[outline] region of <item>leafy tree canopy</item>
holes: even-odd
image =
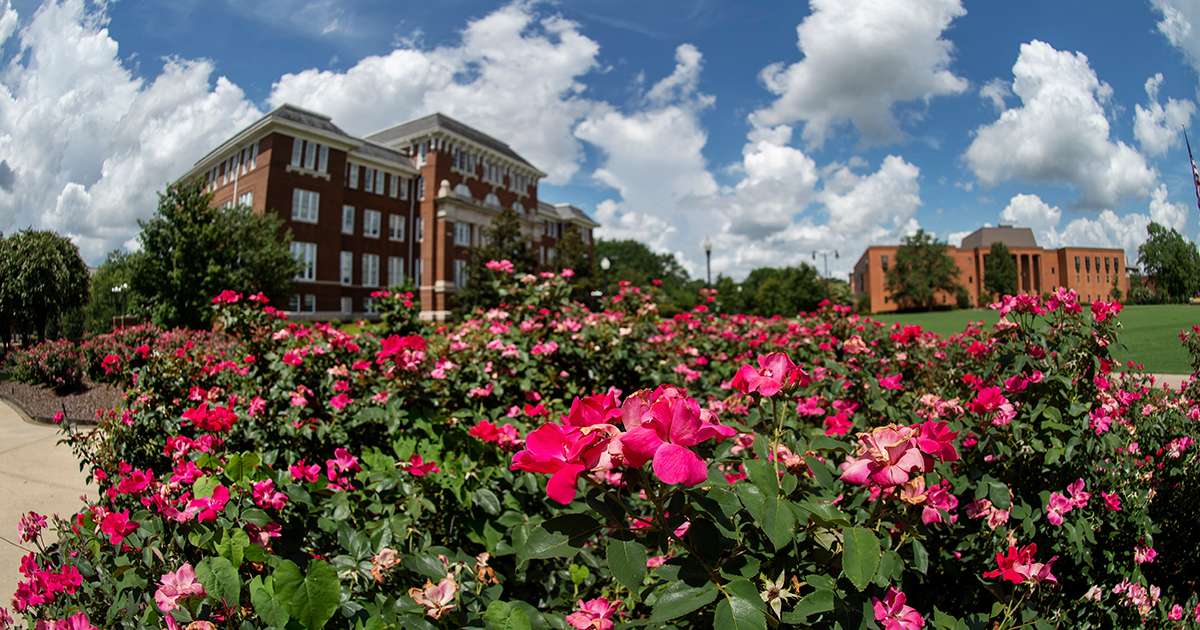
[[[991,244],[989,253],[984,255],[984,276],[983,280],[985,289],[993,293],[998,297],[1006,295],[1015,295],[1018,291],[1017,277],[1018,273],[1016,264],[1008,248],[1003,242],[996,241]]]
[[[90,294],[88,301],[84,308],[86,331],[93,333],[104,333],[110,331],[113,325],[113,317],[140,310],[141,297],[129,288],[131,254],[115,249],[107,255],[105,260],[92,276]],[[121,286],[120,291],[113,290]]]
[[[1138,262],[1145,274],[1153,284],[1157,293],[1166,301],[1180,302],[1200,294],[1200,254],[1195,243],[1189,241],[1175,229],[1167,227],[1152,221],[1147,228],[1149,239],[1138,248]]]
[[[916,234],[906,237],[896,253],[894,263],[886,273],[886,287],[895,301],[903,308],[921,307],[931,310],[938,304],[937,291],[943,291],[954,296],[959,285],[956,280],[957,268],[954,262],[947,254],[947,245],[936,240],[933,235],[919,229]]]
[[[605,295],[614,294],[620,281],[627,281],[637,286],[649,286],[652,280],[659,280],[661,293],[659,299],[660,311],[665,317],[681,310],[689,309],[697,303],[699,289],[704,287],[703,280],[692,280],[689,274],[672,254],[655,254],[643,243],[633,240],[614,240],[598,239],[595,245],[595,258],[602,289]],[[605,257],[609,259],[612,268],[606,273],[598,268]],[[661,309],[665,305],[670,308]]]
[[[510,208],[504,208],[483,233],[485,245],[471,247],[465,285],[457,297],[454,313],[457,318],[463,318],[478,309],[488,309],[499,305],[502,300],[493,279],[493,273],[485,267],[489,261],[509,260],[513,265],[515,274],[520,275],[537,271],[537,262],[527,236],[522,233],[518,214]]]
[[[226,289],[248,294],[262,292],[273,301],[281,302],[293,293],[292,280],[301,267],[290,251],[291,232],[282,232],[283,221],[272,213],[259,214],[246,207],[212,208],[212,195],[202,192],[203,181],[198,180],[190,184],[173,184],[160,196],[156,213],[149,221],[140,221],[142,250],[132,255],[129,282],[131,288],[145,300],[148,313],[153,322],[164,327],[184,326],[205,329],[209,323],[211,298]]]
[[[89,274],[76,246],[67,238],[50,231],[25,230],[0,240],[0,327],[6,339],[11,327],[37,333],[39,339],[45,339],[47,324],[52,320],[57,320],[65,311],[82,306],[88,296]]]

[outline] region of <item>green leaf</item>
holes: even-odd
[[[657,601],[653,608],[650,623],[669,620],[691,612],[709,604],[716,599],[718,592],[717,586],[711,582],[705,582],[700,586],[695,586],[685,581],[677,581],[670,584],[661,592]]]
[[[589,537],[601,528],[601,524],[591,516],[576,513],[559,516],[549,520],[536,527],[529,537],[518,556],[518,565],[532,558],[570,557],[580,550]]]
[[[217,556],[203,559],[194,567],[198,579],[204,587],[209,596],[224,602],[226,606],[232,606],[238,604],[240,600],[241,583],[237,570],[227,558]]]
[[[290,616],[308,630],[321,630],[338,609],[341,591],[336,571],[327,561],[313,559],[309,564],[306,574],[302,574],[299,567],[289,560],[284,560],[276,569],[274,573],[276,596],[284,606]]]
[[[763,602],[757,587],[747,579],[734,579],[725,585],[726,597],[730,596],[743,599],[759,610],[765,613],[769,610],[767,604]]]
[[[500,510],[500,502],[495,493],[490,490],[485,488],[477,489],[473,494],[473,499],[476,505],[479,505],[487,513],[494,516],[499,514]]]
[[[1005,510],[1011,506],[1011,496],[1008,487],[999,481],[988,482],[988,495],[990,500],[998,509]]]
[[[714,626],[716,630],[767,630],[764,613],[747,601],[739,597],[729,597],[724,599],[718,604],[715,615]]]
[[[852,453],[854,450],[850,445],[825,435],[820,435],[813,439],[809,446],[809,450],[840,450],[846,453]]]
[[[913,558],[913,568],[917,571],[923,574],[927,573],[929,562],[929,556],[928,552],[924,546],[919,540],[912,540]]]
[[[240,567],[246,549],[250,544],[250,540],[248,535],[245,530],[239,529],[231,530],[224,530],[222,534],[222,538],[216,547],[219,555],[229,560],[235,568]]]
[[[610,571],[617,580],[635,594],[641,588],[647,573],[647,550],[641,543],[634,539],[624,540],[614,536],[610,540],[606,548],[606,555]]]
[[[834,505],[829,503],[806,502],[799,505],[800,507],[809,512],[812,518],[820,524],[825,526],[838,525],[849,526],[850,522],[849,517]]]
[[[734,485],[735,492],[741,500],[743,504],[754,520],[761,523],[763,517],[765,497],[757,487],[750,483],[739,483]]]
[[[273,519],[262,510],[255,508],[246,508],[241,513],[241,520],[259,527],[263,527],[271,523]]]
[[[834,485],[834,479],[827,466],[812,456],[806,456],[805,461],[808,467],[820,485],[828,489],[833,489]]]
[[[255,470],[262,461],[258,454],[251,452],[246,453],[234,454],[230,457],[224,468],[224,474],[231,480],[235,482],[239,482]]]
[[[494,630],[530,630],[531,626],[529,616],[520,608],[514,607],[505,602],[499,601],[492,601],[483,616],[484,620],[490,622]]]
[[[433,554],[424,553],[414,555],[402,554],[403,565],[408,568],[434,580],[439,580],[446,577],[445,567],[441,561],[436,558]]]
[[[858,590],[863,590],[873,579],[880,562],[880,543],[876,536],[869,529],[853,527],[843,528],[843,571]]]
[[[213,477],[205,475],[197,479],[193,485],[193,494],[194,498],[206,498],[211,497],[213,490],[221,483]]]
[[[795,515],[785,500],[780,499],[773,495],[767,497],[763,514],[762,525],[765,532],[776,550],[780,550],[790,544],[795,535],[797,525]]]
[[[762,459],[744,461],[743,466],[750,480],[762,493],[766,497],[777,497],[779,493],[779,479],[778,474],[772,462]]]
[[[290,618],[283,605],[264,588],[251,588],[251,599],[255,612],[268,626],[276,628],[285,628]]]
[[[782,619],[784,623],[798,624],[803,622],[806,617],[823,612],[832,610],[834,606],[834,594],[832,590],[817,590],[802,598],[791,613],[785,613]]]

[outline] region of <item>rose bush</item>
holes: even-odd
[[[292,324],[257,297],[225,293],[214,300],[221,332],[175,344],[150,343],[138,361],[120,363],[130,387],[96,432],[69,435],[103,494],[78,514],[55,522],[60,542],[45,547],[34,530],[13,607],[28,623],[170,628],[195,623],[231,628],[605,628],[621,626],[752,628],[787,625],[840,628],[1126,627],[1186,625],[1197,616],[1197,402],[1189,394],[1151,389],[1145,375],[1116,373],[1107,349],[1119,342],[1117,306],[1080,304],[1073,293],[1003,299],[1000,324],[942,339],[914,327],[886,326],[833,306],[792,319],[713,316],[702,309],[662,321],[647,290],[626,286],[596,313],[571,302],[563,273],[512,278],[496,264],[496,284],[507,304],[452,327],[349,335],[327,326]]]

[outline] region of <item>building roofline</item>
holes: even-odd
[[[442,134],[460,141],[472,144],[483,150],[507,161],[516,162],[520,167],[527,169],[539,178],[545,178],[547,174],[538,169],[517,153],[506,143],[473,127],[439,112],[435,112],[428,115],[396,124],[366,135],[366,139],[384,144],[399,143],[427,136],[434,136]]]

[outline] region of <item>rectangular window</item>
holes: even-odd
[[[405,227],[406,219],[404,216],[392,214],[394,215],[389,215],[389,227],[388,236],[389,240],[398,241],[404,240],[405,236]]]
[[[304,168],[311,170],[316,170],[317,149],[318,145],[311,142],[306,142],[306,146],[304,164]]]
[[[396,286],[404,283],[404,258],[393,256],[388,259],[388,284],[391,286]]]
[[[1079,256],[1075,256],[1075,265],[1077,273],[1080,271],[1080,258]]]
[[[252,207],[253,203],[253,192],[251,191],[240,194],[238,200],[238,205],[248,207]]]
[[[390,175],[389,188],[389,196],[393,198],[398,197],[399,193],[399,182],[400,178],[393,174]]]
[[[363,190],[366,192],[372,192],[374,184],[375,169],[367,167],[364,169],[363,184]]]
[[[415,238],[416,242],[423,242],[424,238],[424,224],[423,217],[416,217],[415,222]]]
[[[329,150],[328,146],[320,145],[318,171],[322,173],[328,173],[328,156]]]
[[[316,245],[317,244],[293,241],[290,246],[293,257],[297,259],[302,265],[300,271],[294,279],[298,281],[315,281]]]
[[[251,170],[257,168],[257,160],[259,144],[260,143],[256,142],[252,145],[251,154],[251,159],[250,166]]]
[[[1099,273],[1100,267],[1100,259],[1099,255],[1094,257],[1095,268],[1097,272],[1098,273]]]
[[[418,177],[416,180],[416,196],[418,201],[423,201],[425,198],[424,180],[423,177]]]
[[[376,298],[368,297],[363,298],[364,312],[369,313],[373,313],[377,312],[378,301]]]
[[[353,297],[341,297],[341,313],[346,314],[352,313],[353,307]]]
[[[409,200],[408,179],[406,178],[399,178],[400,182],[399,187],[399,198],[403,200]]]
[[[380,234],[381,220],[381,216],[380,212],[372,210],[364,210],[363,219],[363,235],[372,238],[378,238]]]
[[[312,294],[308,294],[304,296],[304,311],[310,313],[316,313],[316,296]]]
[[[454,277],[456,286],[461,287],[465,286],[466,282],[466,276],[467,262],[460,260],[454,260]]]
[[[302,162],[303,148],[303,141],[298,138],[293,138],[293,147],[291,159],[291,166],[300,167]]]
[[[362,254],[362,285],[366,287],[377,287],[379,284],[379,256],[376,254]]]
[[[313,223],[318,223],[319,193],[300,189],[294,189],[292,215],[292,220]]]
[[[539,264],[546,264],[546,250],[545,246],[539,246]]]
[[[352,285],[353,263],[354,256],[353,252],[347,251],[340,251],[340,281],[342,285]]]
[[[881,255],[882,270],[887,272],[889,264],[889,259],[888,255]]]
[[[1111,266],[1111,260],[1109,257],[1105,257],[1104,260],[1105,264],[1105,268],[1106,274],[1110,272]]]
[[[358,183],[359,169],[358,165],[352,164],[348,164],[348,187],[354,189],[358,188]]]
[[[342,227],[342,234],[353,234],[354,230],[355,214],[355,210],[354,206],[348,205],[343,206]]]
[[[552,247],[547,249],[547,262],[552,262],[555,258],[555,249]]]
[[[1086,271],[1090,273],[1091,269],[1091,258],[1089,257],[1084,257],[1084,259]]]
[[[454,238],[454,244],[462,246],[470,246],[471,227],[470,224],[459,222],[455,223]]]
[[[375,179],[374,184],[374,192],[380,195],[384,194],[384,179],[385,173],[381,171],[376,171]]]
[[[293,294],[289,299],[289,311],[295,313],[300,312],[301,306],[301,296]]]
[[[423,281],[423,259],[419,258],[414,260],[414,279],[418,287],[422,285]]]

